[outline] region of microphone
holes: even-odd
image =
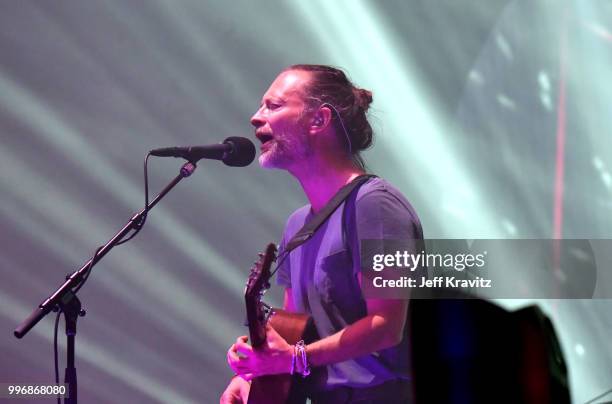
[[[254,144],[249,139],[242,137],[229,137],[221,143],[203,146],[170,147],[151,150],[150,154],[154,156],[165,157],[180,157],[194,163],[203,158],[208,159],[222,160],[225,165],[236,167],[241,167],[249,165],[254,159],[256,152]]]

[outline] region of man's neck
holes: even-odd
[[[336,166],[322,164],[318,166],[314,166],[298,171],[291,170],[291,173],[297,178],[310,202],[313,212],[316,213],[321,210],[342,187],[350,182],[356,177],[364,173],[364,171],[352,165],[346,165]]]

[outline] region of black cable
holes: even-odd
[[[145,223],[147,218],[149,202],[148,177],[148,158],[150,157],[150,153],[148,153],[145,158],[144,163],[144,177],[145,199],[145,207],[140,221],[137,225],[134,232],[127,238],[118,242],[116,245],[120,245],[132,239],[141,230]],[[80,282],[72,292],[76,294],[85,283],[90,275],[92,267],[95,263],[95,259],[100,251],[104,246],[100,246],[93,255],[89,265],[84,274]]]
[[[151,153],[148,153],[145,158],[144,163],[144,175],[145,197],[145,207],[139,223],[137,223],[135,230],[129,237],[117,243],[116,245],[122,244],[130,240],[141,230],[145,223],[147,218],[149,202],[148,181],[148,159]],[[59,321],[63,310],[59,307],[54,327],[54,360],[55,380],[55,384],[59,386],[59,371],[58,348],[58,344],[57,342]],[[97,255],[105,246],[101,246],[96,249],[82,278],[77,286],[71,291],[75,295],[85,283],[87,280],[95,263]],[[61,404],[61,399],[58,394],[57,403]]]
[[[137,225],[134,232],[127,238],[117,243],[117,245],[123,244],[130,240],[138,234],[144,225],[146,221],[149,209],[149,202],[148,179],[148,158],[152,154],[148,153],[145,158],[144,163],[144,177],[145,199],[145,203],[143,213],[141,217],[140,221]]]
[[[76,294],[85,283],[87,280],[90,274],[96,258],[98,254],[104,246],[99,246],[96,250],[92,257],[86,270],[82,278],[79,283],[72,292],[72,293],[76,295]]]
[[[59,373],[58,350],[57,338],[58,336],[58,326],[60,317],[63,312],[60,306],[56,306],[59,308],[56,319],[54,329],[54,353],[55,381],[56,385],[59,385]],[[100,251],[104,246],[99,246],[96,250],[92,257],[83,277],[72,293],[76,295],[79,289],[84,285],[88,278],[92,268],[96,257]],[[59,394],[57,398],[57,403],[61,404],[61,399]]]
[[[62,313],[61,307],[58,311],[55,323],[54,330],[54,357],[55,379],[55,383],[57,387],[59,384],[59,372],[58,351],[58,342],[57,344],[58,336],[58,326],[60,317]],[[61,399],[58,393],[57,400],[57,404],[61,404]]]

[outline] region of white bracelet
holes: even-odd
[[[296,348],[294,345],[292,352],[291,365],[290,373],[292,376],[295,372],[296,358]]]
[[[307,359],[306,351],[305,348],[305,344],[303,340],[301,340],[297,342],[295,346],[296,354],[301,361],[302,367],[302,372],[301,370],[302,377],[307,377],[311,372]]]

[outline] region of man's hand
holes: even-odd
[[[237,339],[236,343],[232,345],[228,351],[227,356],[228,363],[235,373],[239,375],[245,380],[250,380],[255,377],[271,374],[277,374],[290,373],[293,351],[293,347],[286,342],[270,325],[266,325],[266,341],[264,345],[254,350],[247,342],[248,337],[242,336]]]
[[[244,380],[240,377],[234,377],[230,382],[226,389],[223,393],[220,399],[220,404],[246,404],[248,400],[248,396],[250,388],[250,383]]]

